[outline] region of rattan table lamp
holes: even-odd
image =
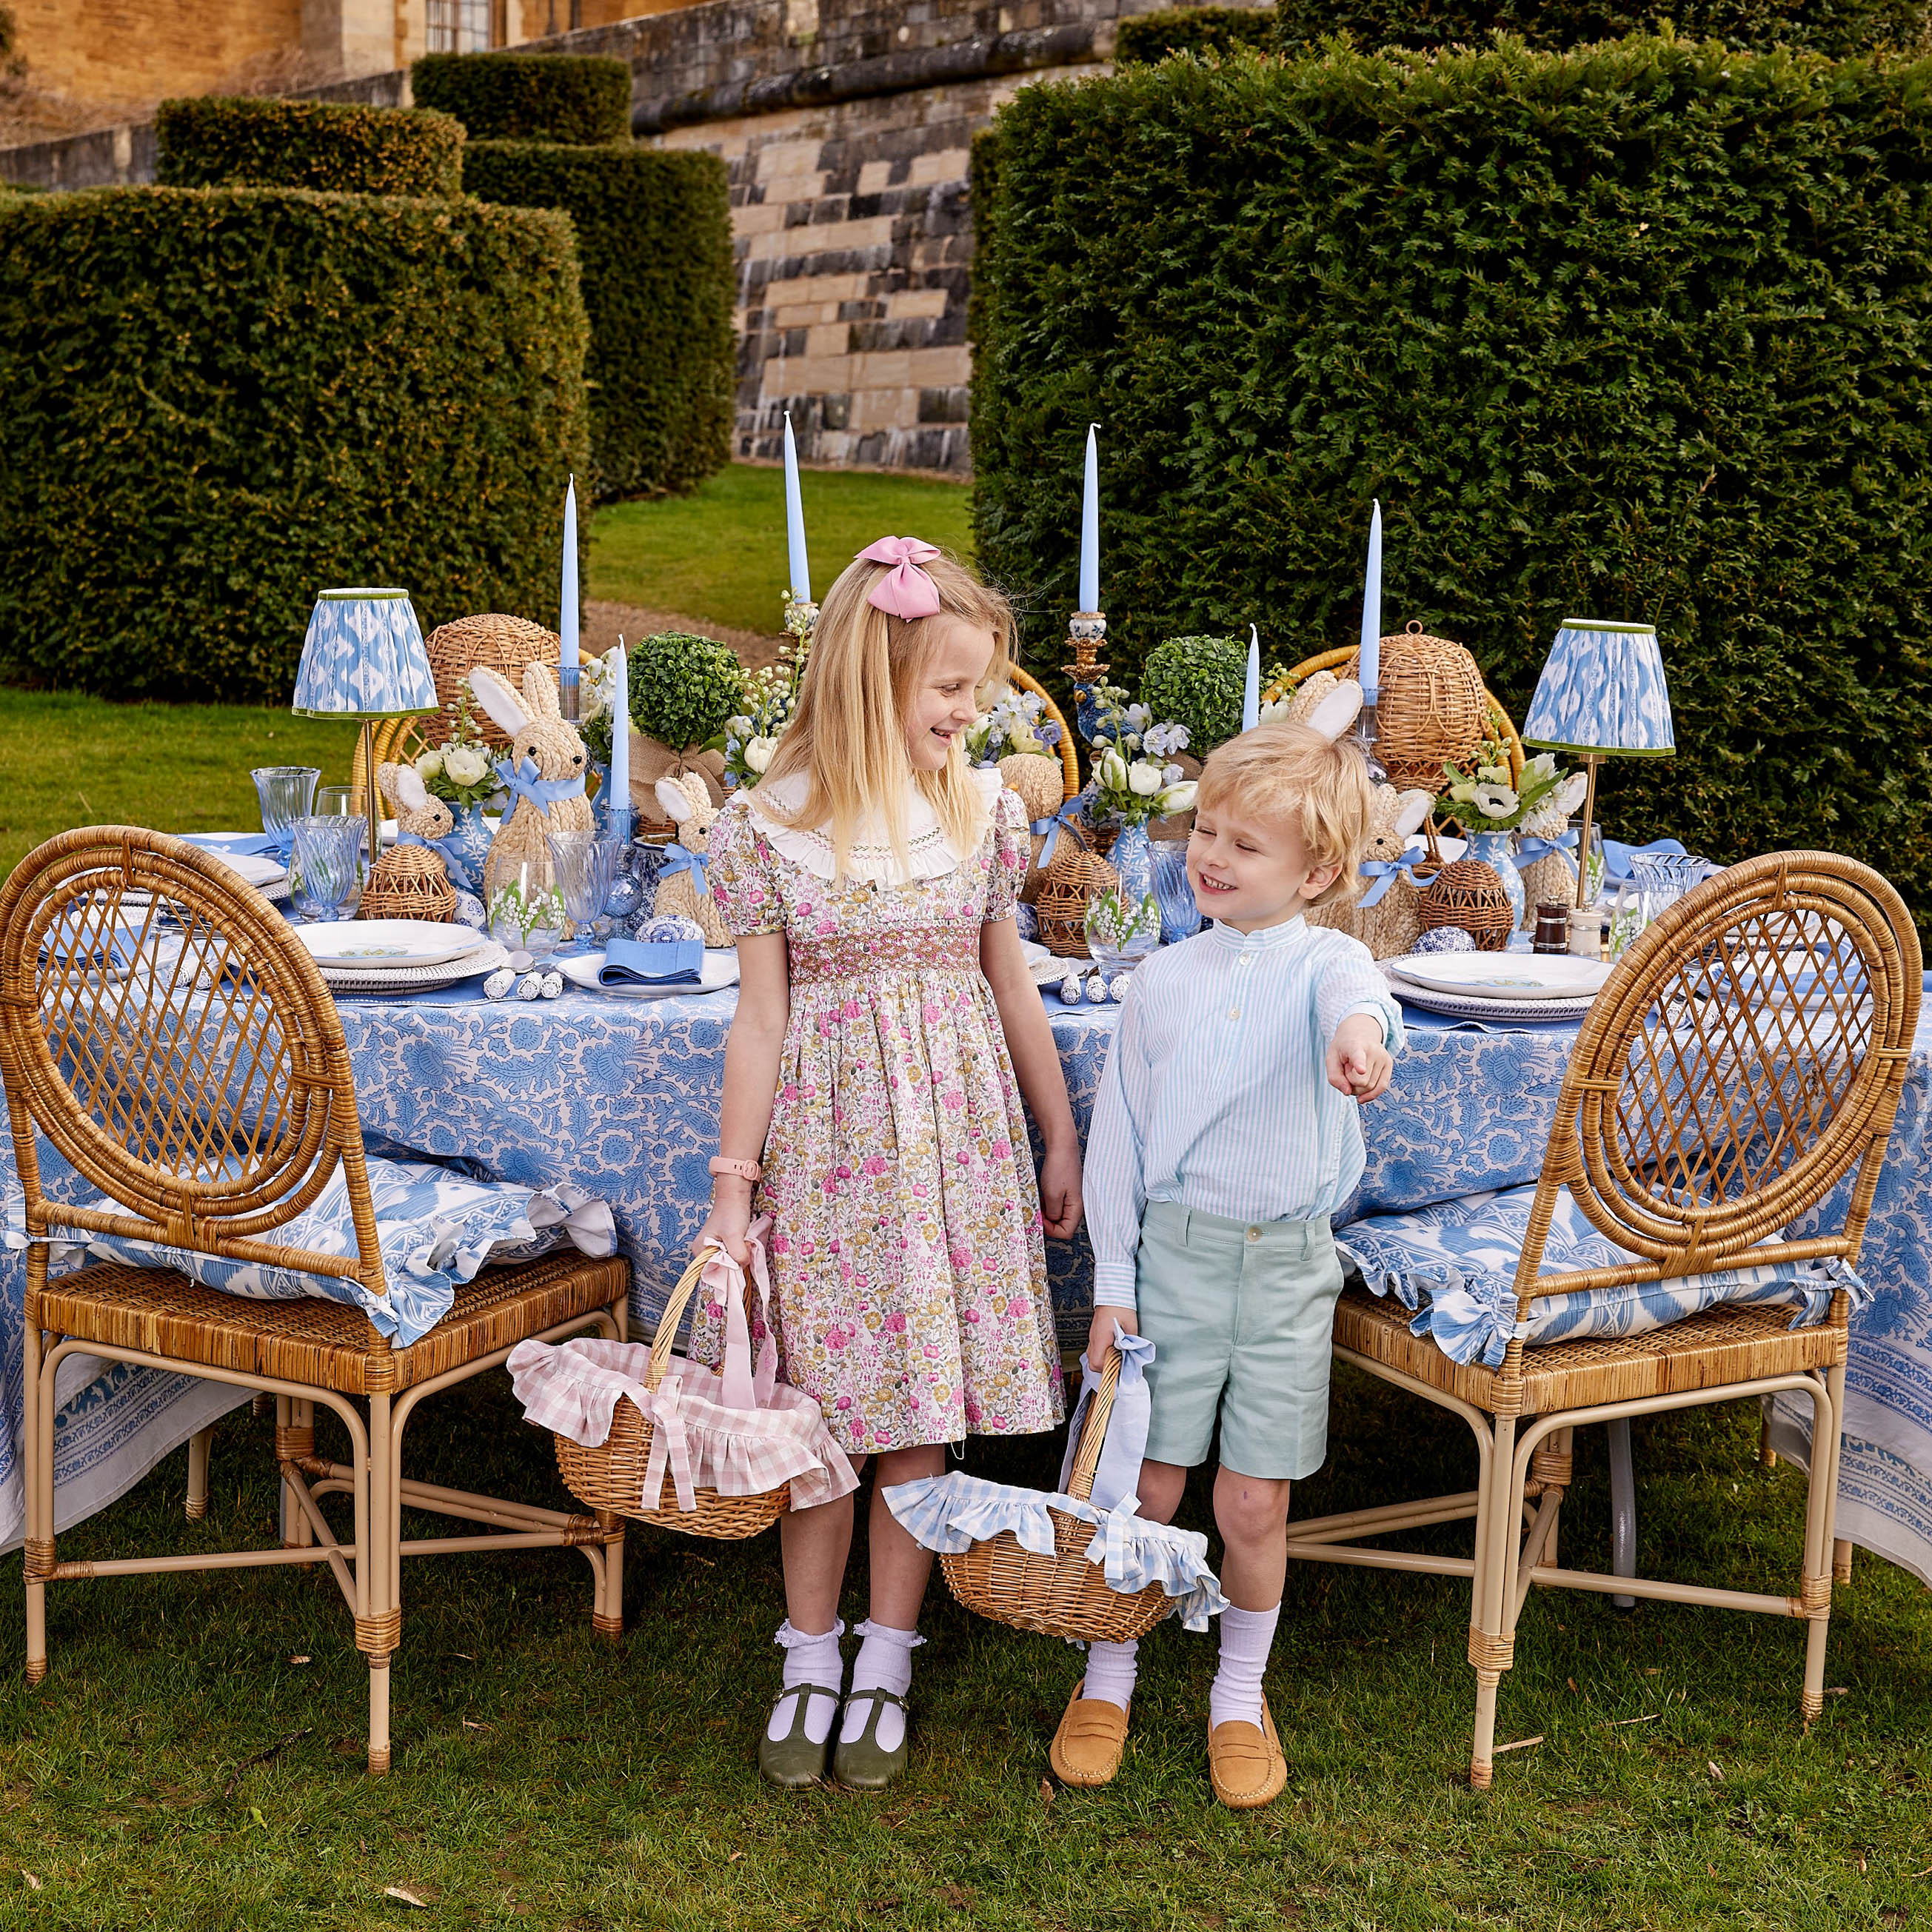
[[[361,720],[370,854],[372,865],[380,856],[380,806],[370,728],[374,720],[436,711],[440,701],[419,624],[406,590],[392,588],[336,588],[319,592],[306,633],[291,710],[299,716],[354,718]]]
[[[1674,736],[1666,680],[1654,626],[1587,619],[1568,619],[1559,630],[1520,730],[1524,744],[1576,754],[1585,765],[1587,783],[1578,851],[1576,905],[1584,906],[1598,759],[1604,756],[1662,757],[1674,754]]]

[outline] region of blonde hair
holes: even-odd
[[[1208,758],[1198,784],[1197,812],[1225,808],[1238,816],[1285,824],[1295,832],[1313,866],[1339,867],[1336,880],[1306,902],[1309,910],[1348,904],[1360,890],[1358,862],[1372,830],[1372,796],[1364,761],[1351,746],[1330,741],[1303,723],[1275,722],[1259,725],[1220,746]]]
[[[826,828],[834,848],[836,871],[841,873],[863,826],[882,830],[896,856],[906,858],[905,793],[910,781],[931,802],[947,842],[960,851],[976,848],[990,821],[957,740],[944,766],[936,772],[914,772],[907,748],[905,720],[914,691],[931,660],[937,640],[933,619],[901,620],[871,605],[867,597],[892,566],[858,560],[842,572],[823,602],[795,711],[764,777],[769,780],[801,773],[807,778],[806,796],[794,812],[770,815],[795,827]],[[992,634],[994,647],[982,686],[1006,676],[1014,639],[1014,620],[1006,598],[944,554],[922,566],[940,595],[940,612]]]

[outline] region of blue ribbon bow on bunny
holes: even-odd
[[[1042,836],[1046,840],[1036,864],[1043,870],[1051,860],[1062,828],[1082,820],[1087,795],[1084,793],[1066,802],[1056,814],[1032,822],[1030,830],[1034,834]]]
[[[1405,852],[1396,860],[1366,860],[1359,864],[1359,874],[1372,881],[1357,903],[1360,909],[1372,908],[1382,899],[1400,874],[1406,871],[1414,881],[1414,868],[1429,861],[1426,849]]]
[[[526,755],[514,768],[507,760],[494,760],[494,770],[499,781],[514,799],[527,799],[540,813],[552,803],[584,795],[586,782],[582,773],[568,779],[543,779],[536,760]]]
[[[694,889],[700,896],[710,896],[708,880],[709,854],[694,851],[681,844],[674,843],[663,848],[658,877],[659,883],[687,869],[694,873]]]

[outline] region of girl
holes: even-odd
[[[962,749],[985,683],[1004,670],[1013,633],[1007,604],[930,544],[890,537],[862,551],[825,598],[794,716],[760,784],[726,804],[710,837],[710,884],[737,940],[741,986],[728,1043],[712,1212],[698,1240],[718,1239],[742,1261],[753,1214],[770,1214],[775,1323],[785,1379],[819,1400],[834,1434],[856,1462],[878,1459],[869,1527],[871,1606],[847,1692],[837,1611],[853,1528],[853,1498],[788,1514],[780,1526],[788,1615],[775,1640],[786,1652],[782,1688],[760,1743],[763,1774],[789,1787],[832,1774],[849,1786],[883,1790],[907,1763],[906,1698],[930,1557],[893,1520],[880,1492],[944,1468],[944,1447],[968,1435],[1045,1432],[1064,1412],[1041,1234],[1070,1238],[1081,1218],[1080,1156],[1059,1060],[1012,916],[1030,850],[1025,808],[994,772],[969,768]],[[1021,1096],[1040,1131],[1046,1155],[1036,1188]]]

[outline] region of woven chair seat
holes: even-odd
[[[1521,1394],[1508,1408],[1528,1415],[1640,1399],[1843,1364],[1846,1334],[1830,1323],[1792,1330],[1790,1306],[1726,1304],[1647,1334],[1573,1339],[1522,1352]],[[1336,1302],[1334,1342],[1494,1414],[1500,1372],[1479,1364],[1459,1366],[1431,1339],[1409,1333],[1412,1312],[1394,1300],[1352,1286]]]
[[[395,1394],[578,1316],[608,1306],[625,1292],[628,1264],[620,1258],[597,1260],[569,1250],[524,1262],[485,1269],[458,1289],[451,1312],[414,1346],[393,1349],[358,1310],[322,1298],[254,1301],[208,1288],[176,1272],[106,1263],[56,1280],[40,1294],[40,1324],[69,1336],[360,1396]]]

